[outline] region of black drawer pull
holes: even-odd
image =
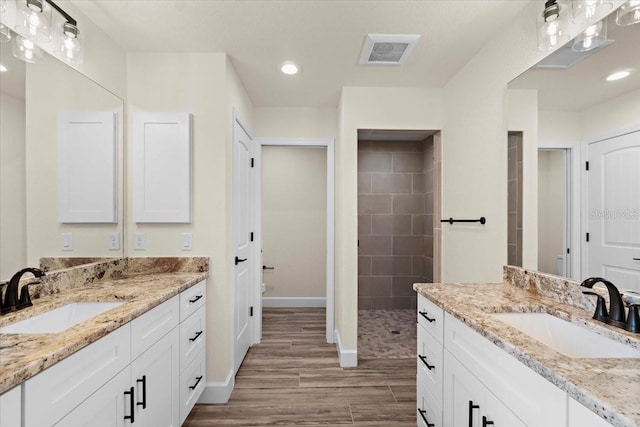
[[[242,259],[237,256],[235,256],[235,265],[239,265],[237,264],[247,261],[247,258]]]
[[[199,299],[203,298],[203,295],[197,295],[197,296],[189,300],[189,303],[194,303],[198,301]]]
[[[489,420],[487,420],[486,416],[483,416],[483,427],[487,427],[489,425],[494,425],[494,422]]]
[[[189,341],[193,342],[197,340],[199,336],[204,332],[202,331],[198,331],[193,338],[189,338]]]
[[[473,404],[473,401],[469,400],[469,411],[468,417],[469,427],[473,427],[473,410],[475,409],[479,409],[479,405],[477,405]]]
[[[435,318],[431,318],[427,316],[427,312],[419,312],[419,314],[423,316],[429,323],[435,322],[436,319]]]
[[[130,397],[129,401],[130,405],[130,414],[132,414],[128,416],[126,414],[124,417],[125,420],[131,420],[132,425],[135,421],[135,405],[136,407],[134,400],[134,387],[132,386],[129,391],[125,391],[124,393],[125,397],[127,395],[131,396]]]
[[[196,376],[196,381],[194,385],[193,386],[189,386],[189,389],[194,390],[196,388],[203,377],[204,376],[198,376],[197,378]]]
[[[428,427],[433,427],[436,425],[434,424],[429,422],[426,417],[426,410],[417,409],[420,415]]]
[[[433,370],[435,367],[435,365],[430,365],[427,361],[427,360],[426,356],[421,356],[423,355],[418,354],[418,358],[424,363],[429,370]]]
[[[137,379],[136,382],[138,383],[142,383],[142,402],[137,402],[136,405],[140,406],[144,409],[146,409],[146,375],[143,375],[142,379]]]

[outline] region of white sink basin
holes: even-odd
[[[497,319],[517,329],[565,356],[576,358],[640,358],[640,351],[579,326],[546,313],[498,313],[492,315]]]
[[[1,328],[0,333],[11,334],[34,334],[55,333],[60,332],[82,322],[123,304],[125,302],[75,302]]]

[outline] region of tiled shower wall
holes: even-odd
[[[522,136],[522,132],[510,132],[508,136],[508,265],[522,266],[522,243],[523,238],[522,217],[522,181],[523,177]]]
[[[416,142],[381,141],[360,141],[358,148],[358,230],[359,246],[358,283],[359,309],[399,309],[416,307],[416,295],[412,288],[413,283],[433,281],[433,197],[434,191],[433,178],[434,162],[433,140],[430,136],[426,141]]]

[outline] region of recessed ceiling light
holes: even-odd
[[[1,64],[0,65],[0,72],[6,72],[8,71],[7,67]]]
[[[294,75],[298,73],[300,71],[300,67],[296,64],[292,62],[285,62],[281,67],[281,71],[285,74],[290,75]]]
[[[622,70],[611,73],[604,77],[604,81],[611,82],[623,79],[629,76],[635,70],[629,69],[625,69],[627,70]]]

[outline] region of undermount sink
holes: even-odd
[[[546,313],[498,313],[492,315],[497,319],[519,330],[534,339],[542,343],[563,355],[574,358],[640,358],[640,351],[584,328]]]
[[[60,332],[123,304],[125,302],[75,302],[9,325],[0,329],[0,333],[11,334],[36,334],[55,333]]]

